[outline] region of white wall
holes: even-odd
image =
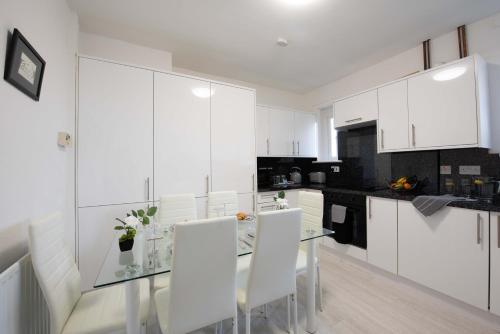
[[[78,22],[76,15],[71,11],[64,0],[1,0],[0,5],[0,74],[4,72],[5,55],[8,31],[12,32],[14,27],[18,28],[46,61],[46,66],[40,100],[36,102],[19,91],[4,80],[0,80],[0,210],[0,271],[23,255],[27,249],[26,224],[30,219],[47,215],[55,211],[61,211],[66,218],[68,241],[74,245],[74,149],[60,149],[57,145],[57,132],[64,131],[74,134],[75,102],[75,56],[77,48]]]
[[[398,55],[314,90],[306,94],[310,108],[314,110],[335,100],[402,77],[423,69],[422,49],[420,45]],[[500,93],[500,44],[500,13],[493,16],[474,23],[467,26],[467,31],[469,47],[469,54],[478,53],[488,62],[489,70],[490,98],[490,106],[492,114],[493,152],[500,152]],[[456,30],[451,32],[431,39],[431,63],[433,67],[459,58]]]
[[[111,60],[123,63],[165,71],[172,71],[172,54],[166,51],[155,49],[133,44],[120,40],[84,32],[80,32],[79,37],[79,53],[85,55]]]

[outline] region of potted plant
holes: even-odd
[[[288,209],[288,203],[286,199],[285,198],[285,193],[284,191],[280,191],[274,196],[274,200],[277,204],[277,209],[279,210],[284,209]]]
[[[149,225],[152,219],[157,212],[157,208],[156,206],[152,206],[152,207],[147,208],[147,210],[140,209],[136,211],[137,210],[132,210],[131,213],[127,213],[127,217],[133,217],[139,221],[143,226],[145,226]]]
[[[128,251],[132,249],[134,244],[134,239],[136,234],[136,230],[133,226],[128,224],[124,221],[118,218],[115,219],[121,223],[122,223],[122,225],[118,225],[114,227],[114,229],[119,231],[123,231],[124,234],[120,236],[119,241],[119,247],[122,252]]]

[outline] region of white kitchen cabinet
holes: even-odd
[[[153,72],[133,67],[80,57],[79,65],[78,122],[78,166],[77,170],[78,184],[78,207],[139,202],[153,200]]]
[[[269,155],[270,147],[269,116],[271,109],[265,106],[256,106],[256,128],[257,156],[264,157]]]
[[[491,240],[490,261],[491,266],[490,271],[490,312],[500,316],[500,212],[491,212],[490,215]]]
[[[156,158],[155,163],[155,200],[163,195],[185,193],[192,193],[196,196],[204,196],[209,192],[210,162],[210,82],[171,74],[155,73],[154,87],[155,125],[156,144],[155,149]]]
[[[396,200],[379,198],[367,197],[367,260],[369,263],[392,273],[397,274],[398,242],[398,209]]]
[[[335,102],[334,107],[334,122],[335,128],[340,128],[349,127],[363,123],[371,122],[377,120],[378,114],[377,89],[369,91],[352,96]]]
[[[255,198],[253,193],[249,193],[245,194],[238,194],[238,210],[247,214],[254,214],[256,210]]]
[[[488,310],[489,248],[489,216],[488,212],[457,208],[445,207],[429,217],[425,217],[416,210],[411,202],[398,201],[398,270],[400,275],[421,284],[484,310]]]
[[[197,214],[197,219],[206,219],[208,216],[208,197],[206,196],[202,197],[200,197],[196,198]]]
[[[479,56],[472,56],[425,72],[408,79],[409,134],[410,146],[415,149],[425,149],[471,147],[489,147],[487,88],[487,70],[484,62]]]
[[[378,102],[379,106],[377,127],[378,131],[377,139],[378,143],[378,153],[402,150],[408,150],[410,147],[409,141],[408,118],[408,83],[406,79],[380,88],[378,90]]]
[[[127,212],[147,207],[147,203],[137,203],[133,204],[117,205],[81,208],[78,209],[78,233],[79,237],[78,248],[78,265],[81,276],[81,283],[82,291],[93,289],[94,284],[102,264],[110,247],[119,247],[117,238],[120,234],[112,228],[120,223],[115,220],[115,218],[124,218]]]
[[[211,101],[211,152],[212,168],[211,191],[218,191],[233,190],[239,193],[252,193],[255,188],[256,155],[255,126],[255,91],[221,84],[211,83],[212,94]]]
[[[295,143],[293,131],[294,127],[294,118],[293,111],[273,108],[269,110],[268,117],[269,123],[268,127],[269,135],[269,156],[290,156],[295,155]]]
[[[311,113],[298,112],[294,112],[294,135],[296,146],[295,152],[297,156],[304,157],[317,157],[317,123],[315,114]]]

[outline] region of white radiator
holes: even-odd
[[[41,290],[39,286],[34,273],[29,254],[24,257],[0,274],[0,333],[17,334],[49,334],[49,312]]]

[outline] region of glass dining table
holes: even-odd
[[[131,251],[121,252],[118,246],[118,240],[119,234],[117,233],[104,259],[93,287],[98,288],[121,283],[125,283],[126,297],[126,312],[127,334],[140,333],[139,304],[139,279],[167,273],[171,271],[172,249],[174,230],[174,226],[160,227],[156,225],[155,227],[139,231],[135,238],[134,245]],[[307,285],[306,314],[307,318],[306,331],[313,334],[316,330],[315,307],[315,290],[316,274],[315,261],[316,253],[315,240],[321,237],[335,233],[318,225],[303,223],[301,227],[301,241],[307,244]],[[255,236],[255,220],[252,216],[250,219],[238,222],[238,256],[248,255],[252,253]]]

